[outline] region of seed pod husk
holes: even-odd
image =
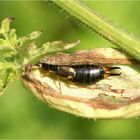
[[[72,54],[58,53],[54,55],[49,55],[39,61],[42,63],[57,65],[78,65],[83,64],[109,66],[116,66],[121,68],[121,76],[112,76],[99,81],[97,83],[87,87],[79,86],[69,82],[68,80],[62,79],[60,77],[61,91],[60,93],[58,77],[55,75],[50,75],[46,72],[42,71],[39,65],[23,65],[22,80],[24,85],[30,89],[35,96],[52,107],[81,117],[97,119],[98,118],[106,119],[115,118],[126,118],[135,117],[140,115],[140,67],[139,63],[126,55],[122,53],[117,50],[110,48],[97,48],[99,49],[77,51]]]

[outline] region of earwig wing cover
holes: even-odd
[[[135,117],[140,115],[140,67],[139,63],[122,53],[116,50],[109,48],[98,48],[98,49],[78,51],[72,54],[59,53],[51,56],[47,56],[40,61],[48,64],[63,65],[67,65],[90,64],[97,64],[105,66],[116,66],[121,68],[121,75],[109,77],[102,80],[91,86],[86,87],[78,86],[68,82],[68,80],[60,80],[61,86],[61,91],[60,93],[59,82],[55,76],[50,76],[46,75],[38,68],[34,66],[30,65],[25,65],[23,68],[22,78],[24,85],[30,89],[35,96],[43,101],[49,105],[60,110],[73,114],[87,118],[94,118],[92,119],[103,118],[107,119],[114,118],[124,118]]]

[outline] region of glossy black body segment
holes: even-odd
[[[95,83],[104,78],[104,73],[105,73],[102,67],[97,66],[93,65],[81,65],[77,66],[72,66],[72,69],[73,67],[75,71],[75,75],[73,79],[71,80],[74,82],[84,85],[90,85]]]

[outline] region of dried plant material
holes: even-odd
[[[131,58],[125,54],[122,53],[117,50],[109,48],[96,48],[98,49],[90,50],[83,50],[77,51],[73,54],[71,54],[57,53],[54,58],[54,56],[47,56],[40,61],[43,62],[50,64],[63,65],[69,65],[86,64],[103,64],[101,65],[108,64],[134,64],[139,62]]]
[[[60,110],[80,116],[88,118],[94,118],[92,119],[103,118],[107,119],[112,118],[126,118],[140,116],[140,67],[139,63],[122,53],[116,50],[109,48],[100,48],[98,49],[78,51],[73,54],[58,53],[58,54],[47,56],[40,61],[48,64],[61,65],[67,65],[90,64],[95,64],[109,66],[116,66],[121,68],[121,75],[117,76],[112,76],[104,79],[90,86],[78,86],[72,83],[67,80],[60,79],[58,80],[57,76],[53,75],[48,75],[48,73],[43,71],[40,66],[34,65],[25,65],[23,68],[22,78],[24,85],[30,89],[36,97],[40,99],[49,105]],[[59,87],[59,86],[61,86],[61,92]]]
[[[78,41],[77,41],[70,43],[65,43],[62,41],[58,41],[48,42],[42,45],[42,47],[38,48],[37,47],[35,44],[30,44],[28,47],[28,55],[25,57],[24,55],[24,59],[23,64],[28,64],[32,62],[32,63],[36,62],[41,58],[47,54],[51,53],[58,52],[62,51],[67,50],[74,47],[81,42],[80,41],[79,39]]]

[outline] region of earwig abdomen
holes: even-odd
[[[103,68],[98,66],[92,65],[78,65],[80,66],[73,67],[75,71],[75,75],[72,80],[72,81],[78,83],[76,84],[90,85],[95,83],[104,78],[104,73],[105,73]]]

